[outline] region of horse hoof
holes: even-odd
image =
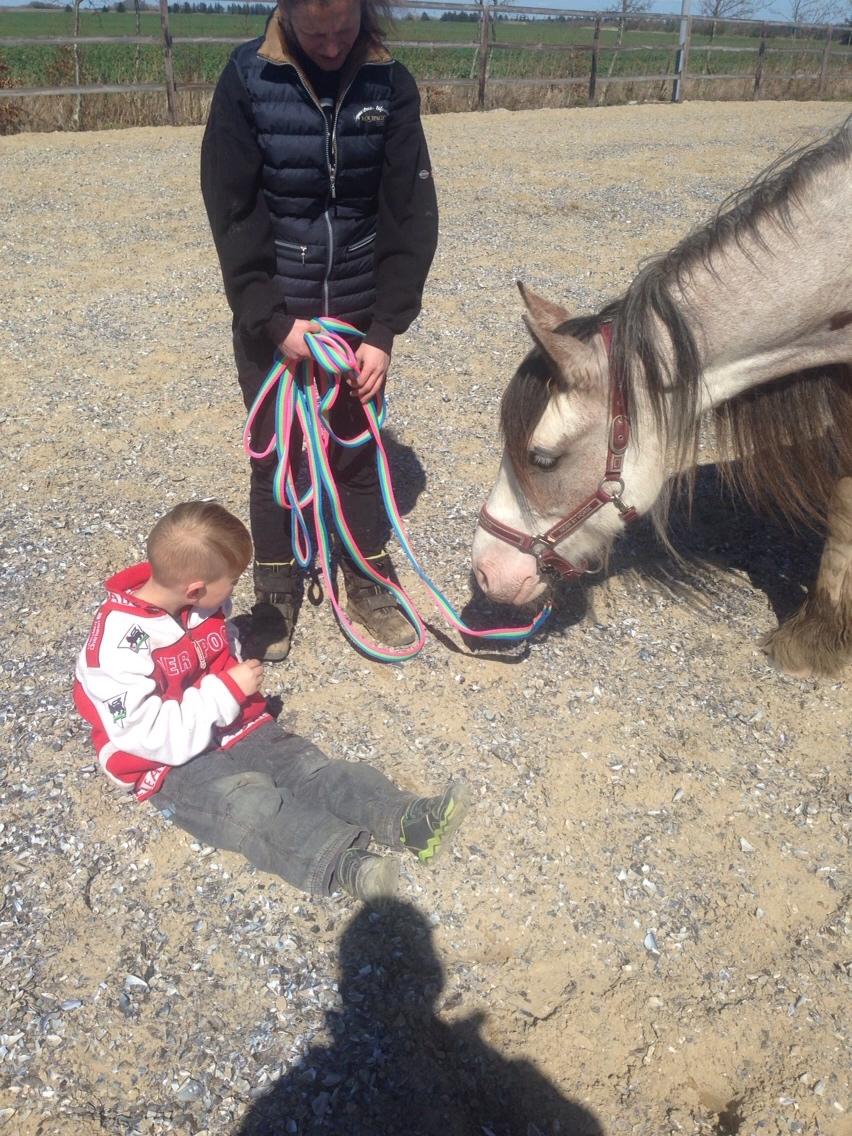
[[[778,640],[783,638],[778,629],[765,635],[758,646],[774,671],[787,677],[807,681],[815,680],[818,676],[811,666],[796,663],[789,657],[790,653],[788,644],[784,643],[779,644]],[[783,655],[788,658],[782,660]]]
[[[776,673],[785,677],[806,681],[814,681],[817,677],[814,672],[809,669],[796,669],[783,665],[776,659],[772,655],[772,653],[763,648],[763,654],[767,659],[771,667]]]

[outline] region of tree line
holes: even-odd
[[[834,24],[849,27],[852,23],[850,0],[789,0],[789,14],[776,13],[775,19],[785,19],[794,25],[805,26]],[[275,0],[264,2],[234,2],[224,3],[220,0],[175,0],[167,5],[170,14],[216,14],[246,16],[267,16]],[[755,14],[759,0],[700,0],[692,16],[716,22],[715,34],[725,34],[722,26],[726,20],[758,20]],[[609,0],[608,6],[598,9],[602,14],[615,15],[630,29],[639,30],[649,27],[677,28],[679,16],[671,12],[671,19],[661,23],[662,13],[657,13],[654,20],[644,24],[642,17],[651,13],[652,0]],[[104,12],[112,10],[117,12],[157,10],[158,5],[150,0],[118,0],[112,3],[100,3],[95,0],[78,0],[77,4],[65,3],[65,12],[80,8]],[[438,16],[422,10],[418,13],[410,9],[397,9],[398,19],[427,21],[433,19],[449,22],[480,22],[481,12],[443,12]],[[571,23],[587,19],[588,13],[575,17],[570,13],[557,13],[547,17],[493,12],[492,17],[495,21],[546,22]],[[32,0],[26,6],[33,9],[55,9],[55,4],[45,0]],[[480,8],[492,8],[497,0],[478,0]],[[591,1],[590,10],[596,6]]]

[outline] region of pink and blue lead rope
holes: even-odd
[[[351,449],[375,441],[380,489],[387,515],[401,548],[447,622],[466,636],[506,641],[521,640],[538,631],[551,612],[546,606],[533,622],[521,628],[469,629],[415,558],[395,497],[388,460],[379,432],[387,414],[383,397],[364,405],[367,428],[353,438],[340,438],[331,431],[328,413],[345,388],[341,380],[346,373],[358,370],[354,352],[344,337],[357,338],[363,334],[343,321],[325,317],[315,320],[323,331],[304,335],[312,359],[300,361],[275,361],[249,411],[243,435],[244,450],[251,459],[267,458],[275,449],[277,461],[273,487],[275,501],[290,512],[294,556],[302,569],[309,568],[315,556],[304,512],[311,507],[321,579],[341,628],[353,644],[370,657],[383,662],[401,662],[419,653],[426,641],[425,623],[404,589],[378,573],[360,551],[346,523],[328,457],[329,441]],[[330,534],[325,519],[326,505],[343,548],[362,573],[389,590],[417,634],[412,645],[399,649],[380,646],[360,635],[341,606],[332,583]],[[264,452],[253,449],[251,430],[262,406],[275,391],[274,434]],[[291,450],[294,423],[299,423],[307,455],[310,485],[301,496],[296,491]]]

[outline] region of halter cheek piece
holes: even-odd
[[[604,505],[614,503],[625,525],[639,517],[636,509],[625,504],[622,497],[625,487],[622,477],[624,458],[629,439],[630,427],[623,387],[617,377],[612,376],[610,388],[610,417],[605,474],[594,493],[542,534],[533,536],[504,524],[491,515],[484,504],[479,515],[479,525],[486,531],[521,551],[535,557],[540,572],[552,571],[567,580],[597,571],[599,567],[581,559],[576,566],[555,551],[556,547]],[[611,325],[603,322],[599,328],[609,356],[612,333]]]

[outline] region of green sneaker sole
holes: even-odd
[[[444,849],[448,847],[456,831],[460,825],[472,802],[472,789],[463,781],[450,786],[446,795],[448,799],[443,811],[442,821],[439,826],[428,839],[426,847],[416,851],[416,857],[421,863],[432,864]]]

